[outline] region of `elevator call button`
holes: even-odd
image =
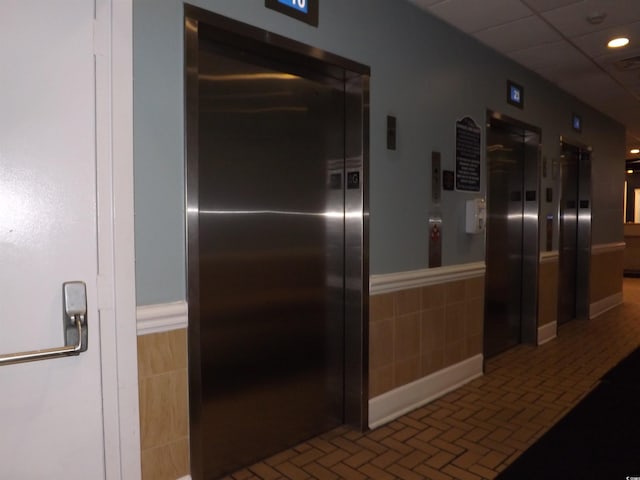
[[[440,230],[438,225],[433,225],[431,229],[431,240],[434,241],[439,241],[441,235]]]

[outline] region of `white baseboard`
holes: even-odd
[[[557,334],[557,322],[552,322],[542,326],[538,328],[538,340],[537,342],[538,346],[542,345],[556,338]]]
[[[369,400],[369,427],[373,429],[391,421],[398,417],[423,405],[467,383],[483,374],[483,355],[480,354],[408,384],[400,387]]]
[[[370,276],[370,295],[374,295],[439,284],[478,277],[484,277],[486,269],[485,262],[471,263],[410,271],[373,275]]]
[[[187,303],[183,301],[169,303],[141,306],[137,307],[137,336],[163,332],[185,328],[188,326],[188,310]]]
[[[618,306],[623,304],[623,294],[624,293],[620,292],[593,303],[590,306],[590,310],[589,314],[590,318],[594,318]]]
[[[191,480],[191,476],[189,475],[182,477],[179,479],[177,480]]]

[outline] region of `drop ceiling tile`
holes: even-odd
[[[568,5],[542,13],[545,19],[566,36],[571,38],[618,26],[640,21],[640,9],[637,0],[584,0],[584,1]],[[590,14],[603,10],[607,15],[602,24],[592,25],[586,20]]]
[[[574,37],[570,40],[582,50],[593,57],[604,57],[609,56],[614,57],[627,55],[632,57],[631,50],[640,50],[640,21],[637,22],[601,30],[584,35]],[[608,40],[621,36],[627,37],[631,40],[628,46],[618,49],[611,49],[607,47]],[[637,9],[640,9],[640,1]]]
[[[544,71],[546,72],[551,71],[559,72],[554,76],[560,76],[572,72],[576,73],[588,71],[594,68],[592,62],[565,41],[550,44],[540,45],[507,53],[509,57],[528,68],[537,72]]]
[[[593,56],[594,60],[603,65],[613,65],[618,62],[623,61],[629,59],[635,59],[636,57],[640,57],[640,43],[636,43],[635,48],[629,46],[622,49],[611,50],[602,55],[598,56]]]
[[[587,96],[591,96],[595,99],[602,98],[611,98],[626,93],[610,76],[598,70],[594,70],[593,72],[585,73],[581,75],[567,76],[558,82],[560,87],[569,91],[573,92],[582,97]]]
[[[636,148],[640,147],[640,125],[636,125],[628,128],[627,133],[627,144],[630,148],[627,149],[627,153],[631,148]]]
[[[640,11],[640,0],[413,0],[408,0],[458,29],[471,34],[481,41],[552,82],[561,88],[625,125],[628,140],[634,131],[640,143],[640,73],[619,71],[615,66],[615,62],[630,56],[640,55]],[[625,33],[631,37],[632,44],[620,53],[606,49],[606,42],[613,33]],[[591,25],[587,20],[587,15],[604,10],[608,15],[600,25]]]
[[[533,46],[551,43],[561,41],[562,37],[537,16],[530,16],[477,32],[473,35],[484,43],[500,52],[507,53],[512,51],[525,49]]]
[[[558,8],[564,6],[576,3],[580,3],[584,0],[526,0],[526,4],[530,6],[534,10],[538,12],[542,12]]]
[[[628,71],[622,71],[613,66],[609,65],[605,67],[608,74],[609,74],[624,86],[632,88],[640,87],[640,69],[636,69]]]
[[[467,33],[475,32],[531,15],[531,10],[519,1],[491,0],[446,0],[429,7],[429,11],[446,22]]]
[[[622,123],[627,124],[633,123],[638,124],[640,116],[640,105],[632,96],[627,94],[628,95],[612,96],[608,98],[600,98],[596,99],[592,98],[591,104],[597,109],[609,115],[613,118]]]
[[[640,115],[640,108],[630,108],[626,109],[616,109],[616,120],[626,125],[633,125],[637,127],[640,127],[637,120]]]

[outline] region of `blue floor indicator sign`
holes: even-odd
[[[264,4],[268,8],[316,27],[318,26],[319,8],[319,4],[320,0],[264,0]]]
[[[279,2],[280,3],[296,10],[300,12],[307,13],[308,13],[308,9],[307,0],[278,0]]]

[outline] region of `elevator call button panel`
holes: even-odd
[[[435,215],[430,216],[428,226],[429,230],[428,257],[429,255],[428,262],[429,268],[433,268],[442,266],[442,219],[440,215],[435,214]]]
[[[432,151],[432,199],[435,204],[439,204],[441,200],[441,152]]]

